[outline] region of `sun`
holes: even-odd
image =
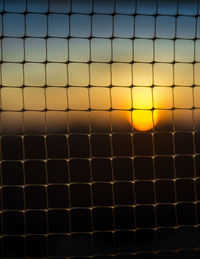
[[[153,100],[152,89],[149,87],[134,87],[132,90],[133,112],[132,110],[131,118],[131,122],[134,128],[139,131],[147,131],[153,129],[156,124],[158,123],[159,117],[159,111],[155,110],[151,110],[153,109]]]
[[[153,111],[149,110],[134,110],[131,117],[133,126],[136,130],[141,131],[148,131],[154,128],[154,127],[157,123],[159,119],[159,114],[157,110]]]

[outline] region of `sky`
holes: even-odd
[[[13,133],[32,132],[41,133],[46,130],[65,131],[78,128],[82,131],[86,130],[87,126],[96,128],[100,131],[104,129],[107,115],[108,128],[121,131],[134,130],[138,131],[159,130],[164,130],[171,127],[176,130],[189,130],[198,129],[200,124],[199,108],[200,108],[200,20],[198,13],[198,1],[168,1],[154,1],[140,0],[136,1],[130,0],[102,1],[83,1],[73,0],[71,5],[69,1],[59,0],[50,0],[50,6],[47,1],[29,1],[19,0],[17,6],[15,0],[6,0],[4,7],[0,4],[0,12],[7,12],[0,15],[1,57],[1,110],[1,133]],[[29,12],[24,15],[25,9]]]

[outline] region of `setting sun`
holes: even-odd
[[[153,128],[157,123],[159,118],[159,114],[158,111],[144,110],[134,110],[132,113],[132,120],[133,126],[136,130],[143,131],[147,131],[153,129]]]
[[[137,110],[132,111],[132,122],[133,126],[136,130],[143,131],[147,131],[151,129],[157,124],[158,120],[158,111],[152,111],[153,105],[153,100],[152,89],[149,87],[135,87],[132,89],[133,103],[133,108]]]

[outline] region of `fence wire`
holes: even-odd
[[[200,221],[200,136],[199,132],[200,126],[200,25],[199,10],[200,2],[183,0],[178,1],[112,0],[108,1],[96,0],[85,1],[49,0],[38,1],[28,0],[0,0],[1,73],[1,209],[0,226],[1,258],[124,258],[198,258],[200,243],[199,233]]]

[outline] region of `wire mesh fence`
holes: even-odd
[[[44,0],[40,1],[26,0],[0,0],[1,71],[1,218],[1,258],[124,258],[198,258],[200,242],[199,234],[200,210],[199,198],[200,156],[200,23],[199,12],[200,2],[196,0],[189,1],[101,0]]]

